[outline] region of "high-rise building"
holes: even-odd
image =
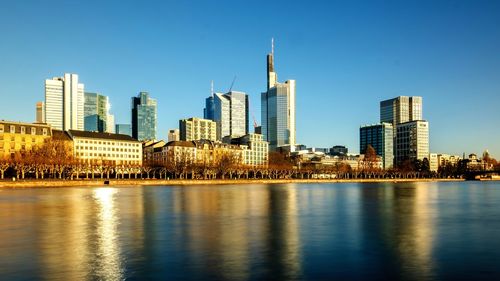
[[[121,134],[125,135],[132,136],[132,132],[131,125],[129,124],[116,124],[115,127],[115,133],[117,134]]]
[[[146,140],[156,140],[157,124],[157,103],[155,99],[149,97],[149,94],[146,92],[140,92],[137,97],[132,97],[132,136],[137,139],[141,141]]]
[[[65,73],[63,77],[53,77],[55,78],[45,80],[45,122],[51,125],[54,129],[63,130],[68,130],[72,129],[77,130],[84,130],[84,85],[78,82],[78,75]]]
[[[114,134],[115,132],[115,119],[113,114],[108,114],[107,117],[106,128],[106,132]]]
[[[375,149],[377,155],[382,157],[383,165],[383,169],[388,169],[392,167],[394,159],[393,146],[393,133],[394,129],[391,123],[380,123],[382,124],[364,126],[360,127],[360,153],[364,155],[369,144]]]
[[[36,123],[45,123],[45,107],[44,102],[40,102],[42,101],[36,103]]]
[[[210,140],[215,141],[217,140],[216,127],[216,122],[207,119],[195,118],[190,118],[188,119],[183,119],[179,121],[180,137],[181,141],[206,140]]]
[[[265,140],[269,142],[269,147],[271,151],[275,150],[279,147],[285,146],[289,146],[293,149],[296,143],[296,112],[295,108],[296,84],[296,80],[289,80],[283,83],[278,82],[277,75],[274,69],[274,42],[271,53],[267,55],[267,91],[261,94],[261,117],[262,125],[261,129]]]
[[[329,154],[333,156],[346,156],[348,153],[348,148],[345,146],[340,145],[336,145],[329,149]]]
[[[108,124],[109,110],[110,106],[108,97],[97,93],[92,93],[86,92],[84,95],[84,131],[101,132],[107,132],[111,133],[112,131],[109,130],[108,126],[115,124]]]
[[[412,161],[417,160],[422,160],[429,157],[429,125],[427,121],[419,120],[398,124],[396,127],[395,150],[394,148],[395,157],[395,164],[400,165],[407,160]]]
[[[212,96],[206,99],[206,107],[204,111],[206,116],[212,118],[204,118],[215,121],[217,124],[217,139],[221,140],[225,137],[239,137],[248,134],[249,130],[249,103],[248,96],[243,92],[235,91],[231,91],[225,94],[219,93],[212,94]],[[213,104],[212,108],[209,107]]]
[[[386,100],[380,102],[380,122],[391,123],[394,127],[398,124],[407,122],[411,121],[422,120],[422,97],[416,96],[411,97],[405,96],[400,96],[392,99]]]
[[[175,141],[179,141],[180,139],[180,133],[179,129],[170,129],[168,133],[168,142]]]

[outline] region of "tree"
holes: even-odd
[[[376,166],[377,158],[376,150],[369,144],[368,145],[365,152],[364,158],[364,162],[368,172],[372,172],[374,170]]]
[[[4,155],[3,154],[1,158],[0,156],[0,178],[3,179],[4,179],[4,174],[7,169],[11,167],[12,163],[10,157]]]

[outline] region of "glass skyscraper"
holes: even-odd
[[[271,151],[283,146],[290,146],[292,150],[296,143],[295,114],[295,107],[296,85],[295,80],[289,80],[284,83],[277,82],[277,75],[274,69],[274,51],[267,55],[267,83],[268,87],[267,91],[261,94],[261,119],[262,125],[261,130],[265,140],[269,142],[269,146]]]
[[[411,97],[405,96],[400,96],[392,99],[386,100],[380,102],[380,122],[385,122],[393,124],[394,127],[398,124],[407,122],[411,121],[422,120],[422,97],[416,96]]]
[[[117,134],[121,134],[125,135],[132,136],[131,124],[116,124],[115,127],[115,133]]]
[[[225,136],[238,137],[248,134],[249,130],[249,102],[247,93],[236,91],[231,91],[225,94],[216,93],[206,99],[206,105],[204,112],[205,119],[214,120],[217,124],[217,139],[222,140]]]
[[[394,159],[393,147],[393,132],[394,130],[392,124],[388,123],[384,123],[380,124],[372,125],[360,127],[360,153],[365,154],[367,148],[370,144],[375,150],[377,155],[383,157],[383,168],[388,169],[392,167]]]
[[[137,97],[132,97],[132,137],[141,141],[146,140],[156,140],[157,124],[157,103],[155,99],[149,97],[149,94],[146,92],[140,92]]]
[[[109,100],[107,96],[104,96],[98,93],[90,93],[86,92],[84,95],[84,131],[103,132],[108,132],[107,127],[108,118],[109,114]]]

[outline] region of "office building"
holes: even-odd
[[[438,155],[439,154],[434,153],[430,153],[428,158],[429,162],[429,170],[432,172],[437,172],[439,168]]]
[[[217,140],[217,133],[216,135],[217,129],[216,122],[207,119],[195,118],[190,118],[188,119],[183,119],[179,121],[180,137],[181,141],[206,140],[210,140],[214,141]]]
[[[346,156],[348,153],[348,148],[344,146],[338,145],[331,147],[329,153],[329,154],[333,156],[341,156],[339,157]]]
[[[70,137],[72,141],[74,154],[75,158],[83,163],[92,163],[101,161],[105,161],[112,165],[133,165],[138,166],[142,165],[142,143],[126,135],[122,135],[106,133],[69,130],[67,133]]]
[[[394,129],[391,123],[381,123],[383,124],[369,125],[360,127],[360,153],[365,154],[369,144],[375,149],[377,155],[382,157],[383,165],[383,169],[388,169],[393,167],[394,156],[393,147],[393,133]]]
[[[217,139],[221,140],[225,137],[239,137],[248,134],[249,130],[249,103],[248,96],[243,92],[231,91],[225,94],[219,93],[212,94],[212,96],[206,99],[206,108],[204,109],[205,119],[209,119],[215,121],[217,124]]]
[[[55,78],[45,80],[45,122],[50,125],[55,129],[62,130],[84,130],[84,85],[78,82],[78,74],[70,74],[66,73],[63,77],[53,77]]]
[[[380,102],[380,123],[391,123],[394,127],[398,124],[407,122],[412,121],[422,120],[422,97],[416,96],[411,97],[405,96],[400,96],[392,99],[386,100]]]
[[[109,110],[110,106],[108,97],[97,93],[92,93],[86,92],[84,95],[84,131],[103,132],[111,132],[108,127],[113,124],[108,124],[108,119],[110,115]]]
[[[147,92],[140,92],[137,97],[132,97],[132,137],[136,139],[141,141],[146,140],[156,140],[157,124],[157,103],[155,99],[151,98]]]
[[[109,133],[114,134],[116,132],[115,129],[115,119],[113,114],[108,114],[107,117],[106,128],[106,132]]]
[[[132,136],[132,132],[131,125],[129,124],[116,124],[115,127],[115,133],[117,134],[121,134],[125,135]]]
[[[263,136],[260,134],[248,134],[241,137],[231,139],[231,144],[239,145],[243,150],[242,159],[244,165],[253,166],[268,166],[269,142],[263,140]]]
[[[46,139],[52,137],[52,131],[50,126],[46,124],[12,122],[10,121],[0,121],[0,160],[5,157],[14,155],[17,152],[27,152],[38,146],[43,145]]]
[[[396,127],[396,134],[394,150],[395,158],[395,164],[400,165],[406,161],[406,160],[413,161],[417,159],[422,160],[429,156],[429,126],[427,121],[418,120],[399,124]]]
[[[40,102],[42,101],[36,103],[36,123],[45,123],[45,107],[44,102]]]
[[[288,146],[292,152],[296,143],[296,112],[295,108],[296,84],[296,80],[289,80],[283,83],[278,82],[277,75],[274,69],[274,43],[271,52],[267,57],[267,91],[261,94],[261,122],[262,120],[261,130],[265,140],[269,142],[270,151],[274,151],[281,147]]]
[[[168,142],[173,141],[179,141],[180,139],[180,133],[179,129],[170,129],[168,133]]]

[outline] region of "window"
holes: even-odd
[[[4,125],[2,124],[0,124],[0,133],[4,133]]]
[[[15,127],[16,126],[12,125],[10,127],[10,133],[15,133]]]
[[[26,128],[23,126],[21,126],[21,134],[25,134],[26,132]]]
[[[31,135],[35,135],[36,133],[36,128],[32,127],[31,130]]]
[[[43,128],[43,136],[47,136],[47,128]]]

